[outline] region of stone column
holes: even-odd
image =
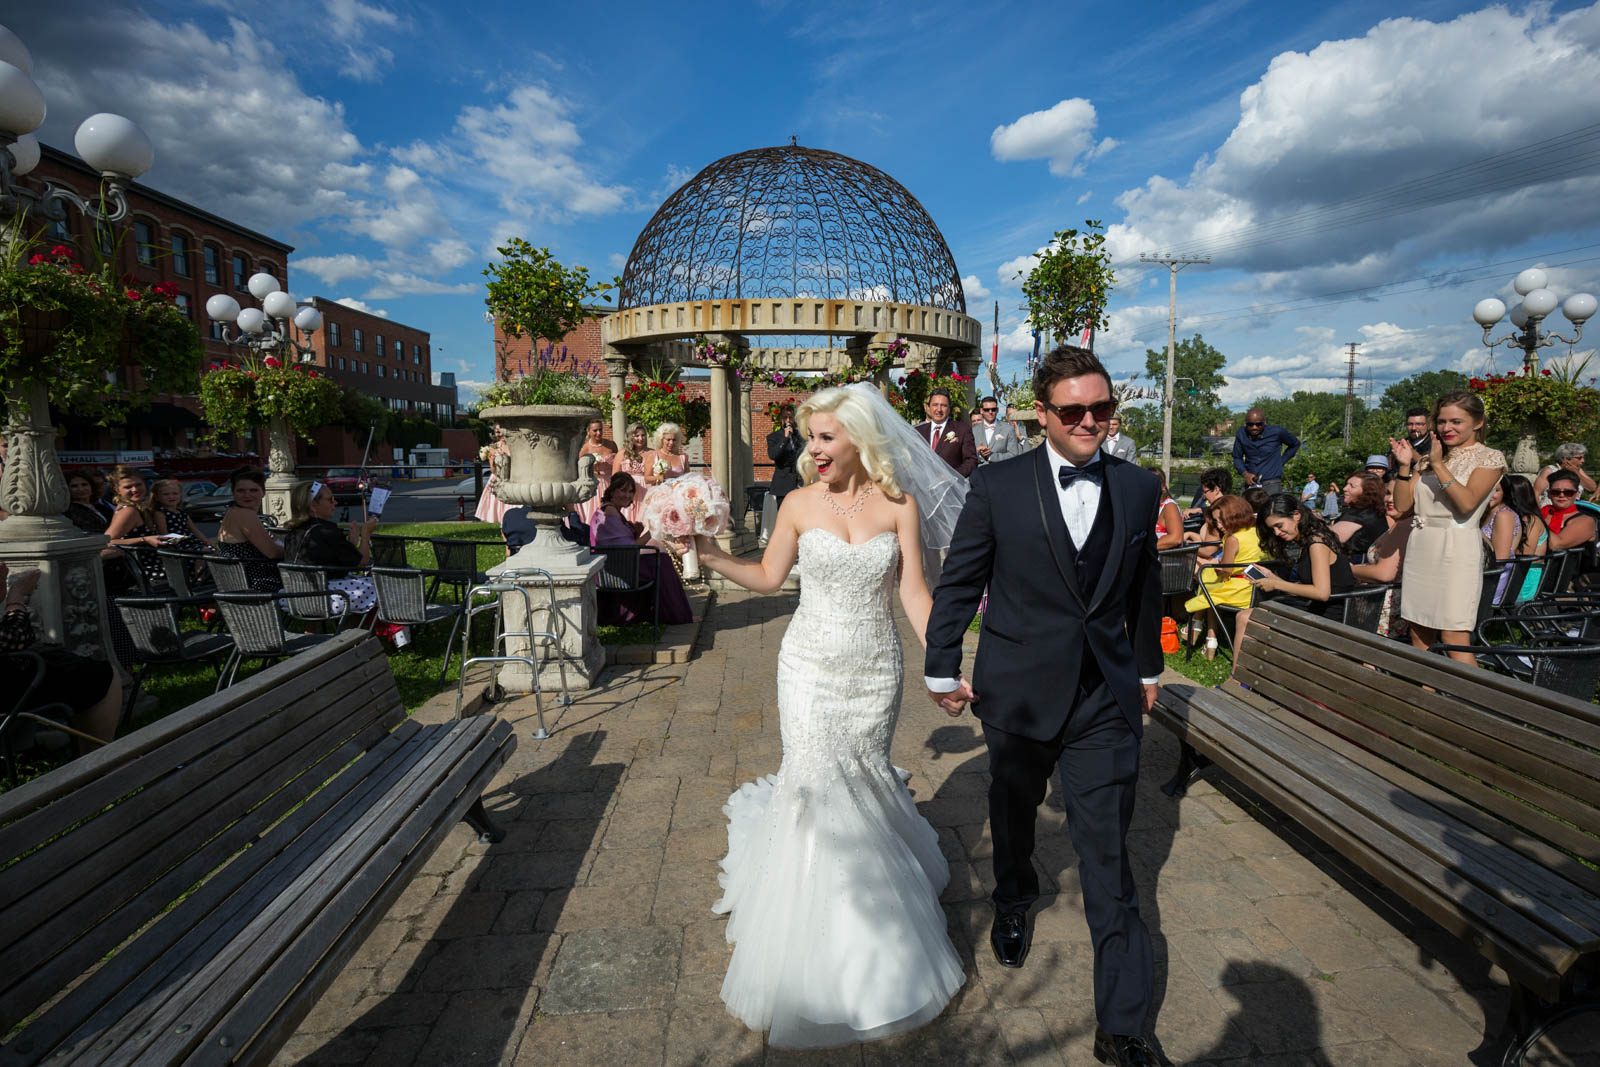
[[[269,473],[264,487],[263,512],[273,517],[280,526],[285,526],[294,518],[291,501],[294,490],[303,480],[296,477],[296,462],[294,452],[294,431],[280,419],[274,419],[266,429],[268,439]]]
[[[627,446],[626,434],[627,418],[623,406],[623,395],[631,363],[630,357],[608,344],[603,348],[603,357],[607,370],[609,389],[612,402],[611,415],[611,428],[612,438],[620,449]]]
[[[729,494],[733,512],[738,517],[743,508],[746,489],[754,482],[753,421],[753,378],[746,378],[736,382],[737,403],[736,437],[733,443],[733,466],[736,484]],[[743,528],[742,516],[734,522],[736,527]]]
[[[0,506],[11,516],[0,524],[0,559],[14,572],[37,569],[42,576],[29,601],[40,640],[86,657],[118,664],[110,639],[107,598],[99,554],[108,540],[101,534],[84,534],[63,516],[70,499],[55,450],[55,431],[49,421],[48,392],[43,382],[6,387],[8,416],[4,431],[8,447],[4,473],[0,478]]]

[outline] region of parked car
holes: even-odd
[[[195,521],[220,521],[233,499],[231,484],[212,485],[205,483],[210,491],[193,497],[188,496],[187,487],[183,510]]]
[[[325,472],[318,478],[332,490],[336,503],[344,505],[358,504],[362,502],[375,481],[370,472],[354,467],[332,467]]]
[[[183,495],[182,502],[185,507],[190,503],[212,496],[218,487],[214,482],[207,480],[182,482]]]

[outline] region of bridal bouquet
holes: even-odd
[[[651,466],[651,473],[654,478],[660,479],[672,469],[669,463],[658,456],[653,462]]]
[[[647,528],[658,539],[671,540],[688,545],[683,556],[684,576],[691,579],[699,578],[699,567],[692,540],[695,535],[711,536],[725,532],[730,524],[731,509],[728,499],[719,484],[703,475],[690,473],[652,488],[644,500],[642,518]]]

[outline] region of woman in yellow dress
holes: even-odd
[[[1211,504],[1209,520],[1223,542],[1221,552],[1214,562],[1206,561],[1198,575],[1204,588],[1183,605],[1192,616],[1205,617],[1212,605],[1242,609],[1251,606],[1253,585],[1239,573],[1243,566],[1262,561],[1266,557],[1260,541],[1255,512],[1242,496],[1225,494]],[[1207,638],[1207,655],[1213,655],[1216,645],[1214,636]],[[1216,620],[1207,618],[1207,626],[1213,625]]]

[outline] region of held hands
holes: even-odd
[[[952,717],[959,717],[968,704],[975,702],[979,699],[967,681],[961,679],[956,690],[945,692],[927,691],[930,699]]]

